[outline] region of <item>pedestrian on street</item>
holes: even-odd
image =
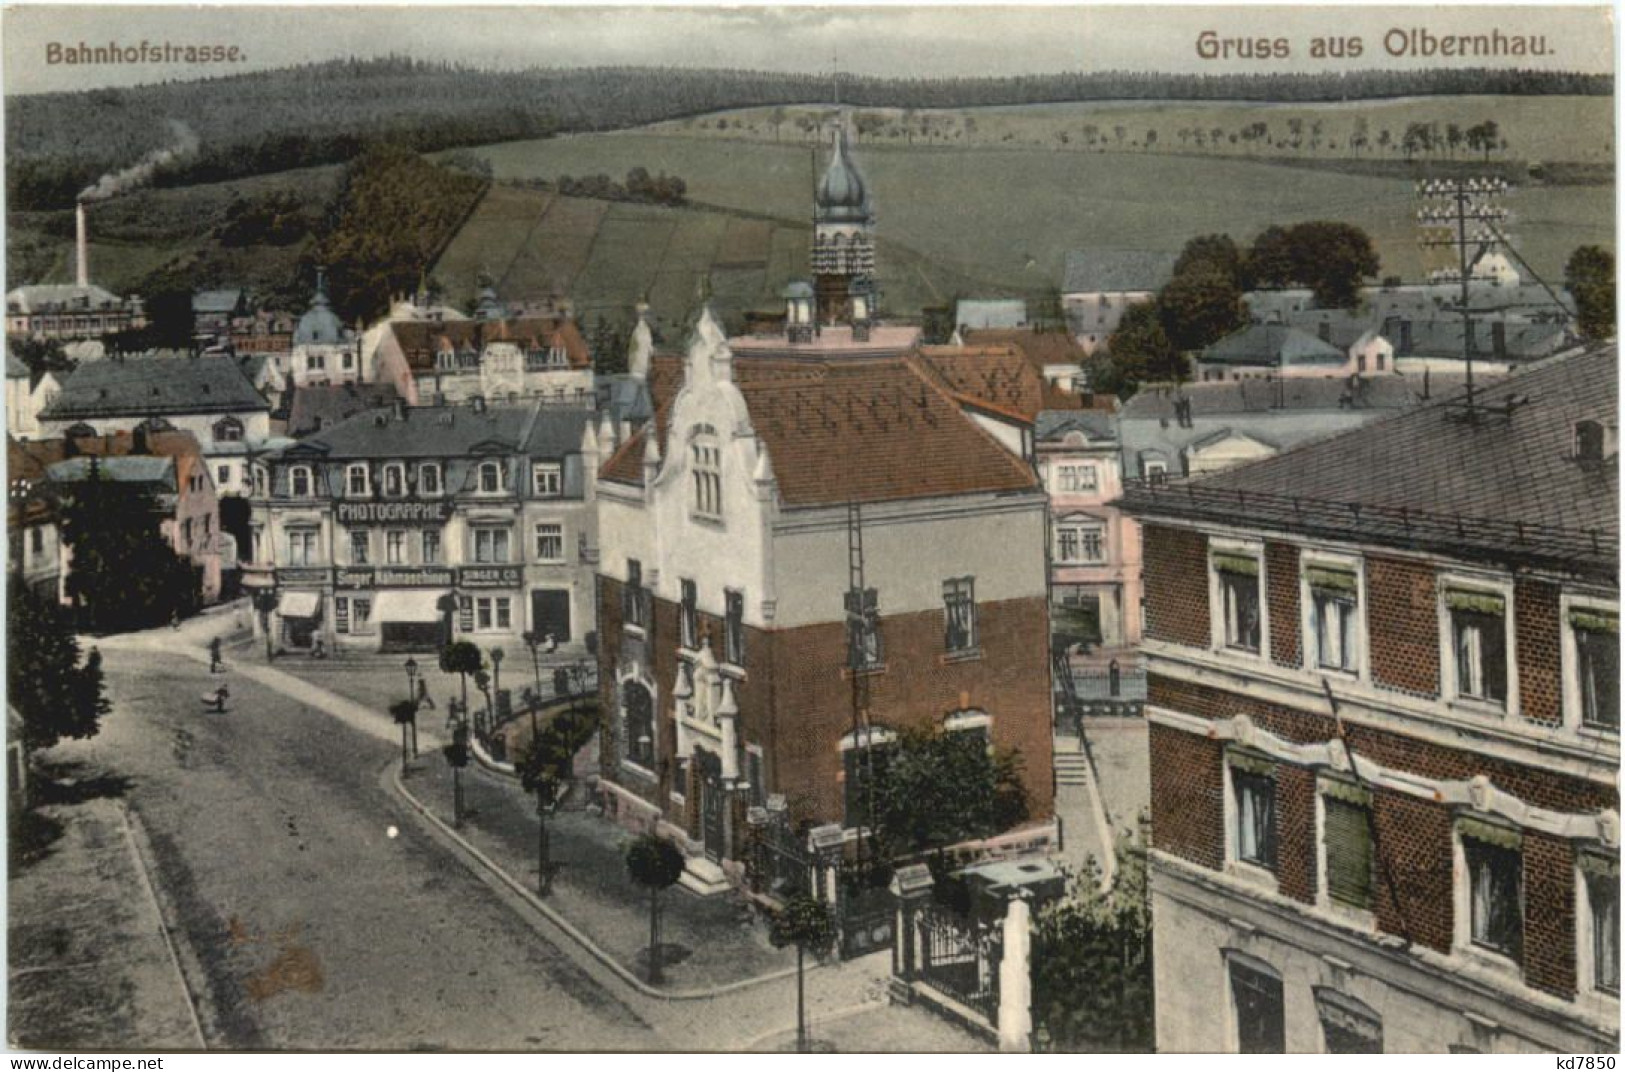
[[[216,673],[223,672],[224,668],[221,652],[222,643],[219,637],[211,639],[209,646],[210,662],[210,673]]]
[[[419,678],[417,685],[417,705],[420,710],[424,708],[432,710],[436,709],[435,703],[428,693],[425,679]]]
[[[222,684],[216,691],[214,695],[214,711],[217,713],[224,713],[226,709],[226,703],[229,697],[229,691],[226,685]]]

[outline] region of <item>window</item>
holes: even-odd
[[[540,523],[535,526],[535,554],[538,561],[545,562],[562,562],[564,558],[564,544],[563,525],[559,523]]]
[[[503,469],[499,463],[493,462],[485,462],[480,464],[478,472],[478,488],[481,493],[500,493],[504,488]]]
[[[350,633],[350,601],[348,597],[335,597],[334,601],[335,615],[335,632],[342,634]]]
[[[1335,1054],[1350,1053],[1368,1054],[1382,1052],[1382,1023],[1376,1012],[1362,1002],[1324,987],[1315,987],[1314,991],[1317,1010],[1321,1024],[1326,1052]]]
[[[1105,538],[1103,525],[1091,523],[1060,524],[1057,528],[1057,561],[1063,563],[1092,563],[1105,561]]]
[[[306,362],[307,371],[319,371],[325,369],[325,355],[319,352],[307,353]]]
[[[368,598],[355,598],[353,602],[353,633],[371,632],[371,612],[372,600]]]
[[[478,597],[473,600],[474,624],[475,631],[503,631],[512,629],[512,616],[511,599],[507,597]]]
[[[441,494],[441,469],[437,463],[430,463],[419,466],[419,491],[422,496],[437,496]]]
[[[509,562],[510,532],[507,528],[485,527],[477,527],[473,530],[474,544],[474,562],[482,564],[503,564]]]
[[[314,529],[289,529],[288,534],[289,553],[288,557],[289,565],[300,566],[320,564],[320,557],[317,540],[318,532]]]
[[[256,467],[253,473],[253,477],[254,495],[262,497],[267,495],[268,484],[266,470]]]
[[[406,531],[392,530],[386,533],[386,563],[392,565],[405,565],[407,561],[406,543],[407,537]]]
[[[692,650],[698,648],[697,593],[695,582],[690,579],[680,579],[681,600],[679,611],[679,638],[681,647]]]
[[[1355,673],[1358,668],[1358,576],[1349,569],[1312,565],[1306,569],[1309,592],[1310,628],[1315,666]]]
[[[1056,489],[1063,493],[1079,493],[1096,491],[1098,487],[1098,470],[1094,464],[1063,464],[1056,467]]]
[[[404,467],[397,464],[391,464],[384,467],[383,472],[383,487],[384,495],[390,497],[402,497],[405,493],[405,482]]]
[[[422,550],[422,563],[427,564],[435,564],[441,561],[441,543],[439,530],[422,530],[421,536]]]
[[[1144,476],[1151,484],[1161,484],[1166,480],[1167,467],[1166,462],[1162,461],[1146,461],[1144,465]]]
[[[743,666],[744,660],[743,593],[735,590],[727,590],[725,594],[724,647],[724,662],[736,666]]]
[[[312,475],[310,468],[298,466],[291,469],[290,474],[290,493],[293,498],[309,498],[312,494]]]
[[[975,650],[978,640],[973,576],[946,580],[943,586],[943,595],[945,610],[945,649],[949,652],[962,652]]]
[[[1217,577],[1222,617],[1221,631],[1224,647],[1254,653],[1260,652],[1261,628],[1258,559],[1249,555],[1223,553],[1212,556]]]
[[[1619,661],[1620,647],[1617,611],[1587,608],[1570,608],[1568,622],[1572,640],[1575,667],[1574,700],[1579,710],[1581,725],[1590,728],[1619,732]]]
[[[213,425],[213,438],[220,442],[233,442],[243,440],[244,427],[241,421],[234,417],[224,417]]]
[[[364,530],[350,532],[351,563],[355,565],[365,565],[369,562],[370,542],[370,533]]]
[[[221,465],[223,466],[217,466],[216,477],[216,485],[223,488],[230,483],[230,467]]]
[[[721,468],[720,451],[714,430],[709,425],[701,425],[696,429],[691,446],[691,467],[694,490],[694,513],[705,517],[718,518],[722,515]]]
[[[1325,887],[1328,898],[1337,904],[1362,910],[1371,908],[1374,866],[1370,792],[1361,787],[1345,781],[1323,779],[1320,786],[1322,810]]]
[[[1583,939],[1587,942],[1587,948],[1581,952],[1589,955],[1589,971],[1582,981],[1593,989],[1618,996],[1619,990],[1619,877],[1617,857],[1594,852],[1581,852],[1577,857],[1585,903]],[[1582,955],[1582,967],[1587,958]]]
[[[1275,781],[1273,775],[1274,767],[1270,761],[1248,755],[1232,755],[1228,761],[1233,799],[1233,847],[1235,860],[1274,871],[1276,863]]]
[[[264,529],[260,526],[253,526],[250,531],[251,539],[251,561],[258,563],[264,562],[265,558],[263,553],[264,545]]]
[[[849,828],[861,828],[869,825],[870,805],[870,787],[884,778],[894,750],[892,738],[889,732],[881,729],[872,729],[861,739],[863,743],[853,746],[849,738],[843,753],[843,787],[844,825]]]
[[[559,497],[562,493],[562,478],[561,467],[557,464],[535,464],[533,468],[533,494],[538,497]]]
[[[1231,993],[1237,1029],[1237,1048],[1240,1053],[1285,1053],[1284,1004],[1282,983],[1279,975],[1265,964],[1233,954],[1228,958]]]
[[[626,587],[623,591],[623,624],[640,628],[646,627],[648,620],[648,593],[643,589],[641,565],[640,560],[628,559]]]
[[[1472,945],[1491,950],[1516,960],[1520,958],[1523,926],[1521,837],[1516,830],[1467,817],[1458,824],[1466,867],[1470,941]]]
[[[629,681],[622,684],[623,754],[626,761],[652,771],[655,767],[655,727],[652,697],[648,689],[639,683]]]
[[[364,497],[370,494],[368,467],[364,464],[354,464],[347,467],[346,474],[346,488],[348,497]]]
[[[354,354],[349,351],[344,351],[341,355],[341,368],[344,370],[352,370],[354,367]]]
[[[868,588],[861,591],[852,590],[847,593],[845,600],[848,624],[849,668],[859,670],[878,667],[882,663],[883,649],[879,626],[877,589]]]
[[[459,602],[459,630],[465,633],[472,632],[474,628],[474,613],[473,598],[468,596],[461,596]]]
[[[1453,679],[1456,695],[1505,706],[1507,698],[1507,659],[1505,599],[1499,594],[1447,589],[1444,596],[1448,615],[1454,671]]]

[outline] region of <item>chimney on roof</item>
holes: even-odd
[[[404,422],[407,418],[407,411],[406,400],[402,398],[396,398],[393,402],[393,415],[396,420]]]
[[[76,285],[82,288],[89,287],[88,264],[88,247],[86,209],[83,200],[76,203]]]
[[[1506,324],[1505,320],[1497,320],[1492,323],[1492,343],[1494,356],[1499,360],[1504,360],[1507,356]]]

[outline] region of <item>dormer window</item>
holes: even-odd
[[[718,519],[722,516],[722,491],[720,473],[720,451],[714,429],[707,425],[701,425],[696,429],[691,442],[691,468],[694,491],[694,514],[705,518]]]
[[[1576,460],[1583,465],[1597,465],[1607,460],[1613,453],[1614,445],[1608,428],[1601,422],[1594,420],[1581,420],[1574,424],[1574,455]]]
[[[295,498],[311,498],[313,482],[311,470],[304,466],[295,466],[290,471],[290,495]]]
[[[213,438],[218,442],[234,442],[242,440],[244,433],[244,427],[241,421],[234,417],[226,417],[216,422],[213,426]]]
[[[349,465],[346,470],[346,486],[347,496],[353,498],[366,497],[370,495],[370,481],[368,467],[363,463]]]
[[[479,465],[478,478],[478,488],[481,493],[490,494],[500,493],[504,487],[503,469],[500,463],[494,462],[484,462]]]
[[[425,463],[419,467],[419,493],[424,496],[439,496],[442,492],[441,469],[439,463]]]
[[[536,497],[547,498],[559,497],[562,493],[562,477],[561,466],[555,463],[538,463],[533,466],[533,493]]]
[[[404,466],[396,463],[391,463],[383,468],[383,490],[385,496],[397,498],[405,495],[405,473]]]

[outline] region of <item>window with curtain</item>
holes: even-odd
[[[622,687],[622,709],[624,732],[624,757],[628,761],[649,770],[655,769],[655,725],[652,698],[647,688],[636,682],[627,682]]]
[[[945,650],[949,653],[971,651],[977,647],[978,639],[973,577],[953,578],[944,582],[943,593],[945,612]]]
[[[1238,758],[1232,761],[1231,777],[1234,800],[1234,845],[1237,859],[1273,871],[1276,865],[1275,812],[1275,783],[1270,765],[1247,758]]]
[[[1573,634],[1581,723],[1590,728],[1619,731],[1619,663],[1620,645],[1617,612],[1575,609],[1570,612],[1569,624]]]
[[[1235,554],[1221,554],[1214,557],[1223,614],[1223,641],[1227,648],[1254,653],[1261,651],[1261,623],[1258,560],[1250,556]]]
[[[868,588],[861,591],[849,591],[845,597],[848,625],[849,667],[855,669],[865,669],[879,666],[883,659],[883,647],[879,626],[877,589]]]
[[[1504,599],[1500,595],[1447,590],[1446,603],[1449,614],[1457,693],[1461,696],[1499,704],[1505,704],[1507,693],[1506,640]]]
[[[370,557],[370,533],[362,529],[362,531],[352,531],[350,535],[351,553],[351,562],[355,565],[367,565]]]
[[[1464,822],[1461,831],[1463,850],[1467,865],[1471,940],[1473,944],[1518,959],[1521,954],[1523,924],[1521,838],[1517,831],[1474,821],[1469,825]]]
[[[1310,567],[1307,571],[1311,596],[1310,609],[1316,664],[1322,668],[1352,672],[1357,669],[1357,639],[1358,589],[1356,576],[1352,571],[1323,567]]]

